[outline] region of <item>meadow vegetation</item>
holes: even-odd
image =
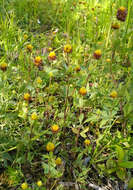
[[[1,0],[0,3],[0,190],[65,190],[72,189],[79,190],[96,189],[113,190],[117,189],[124,190],[133,188],[133,76],[133,0],[127,0],[20,0]]]

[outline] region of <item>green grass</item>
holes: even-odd
[[[133,109],[132,93],[133,75],[132,71],[133,67],[133,47],[132,43],[133,39],[132,25],[133,3],[131,0],[109,0],[88,0],[84,1],[76,0],[69,0],[65,1],[61,0],[16,0],[10,1],[4,0],[0,2],[0,116],[0,189],[22,189],[21,185],[25,182],[30,186],[26,190],[37,189],[62,190],[71,188],[76,189],[74,185],[68,188],[60,183],[63,182],[72,182],[77,184],[80,189],[87,190],[90,182],[100,186],[106,187],[108,180],[114,189],[114,184],[118,181],[123,189],[125,184],[132,187],[133,149],[133,141],[132,132],[133,121],[132,117]],[[127,16],[125,22],[117,21],[117,10],[122,6],[126,7],[127,11]],[[48,142],[52,142],[55,147],[54,151],[48,152],[46,147]],[[72,52],[68,53],[64,52],[64,46],[69,43],[72,48]],[[59,129],[56,133],[52,132],[51,126],[55,124],[59,125]],[[101,49],[101,57],[96,60],[95,51]],[[56,55],[55,61],[50,59],[50,51],[54,51]],[[35,60],[38,55],[41,59],[40,65],[37,67]],[[57,157],[61,157],[62,163],[58,166],[55,161]],[[83,95],[79,92],[81,87],[85,87],[87,92]],[[118,23],[121,27],[118,29],[113,29],[111,25]],[[24,98],[25,93],[29,93],[30,97],[29,101]],[[38,115],[34,121],[31,117],[34,112]],[[90,139],[90,145],[85,145],[85,139]],[[37,186],[38,179],[42,181],[42,187]],[[30,43],[33,48],[30,52],[27,47]],[[3,63],[7,64],[5,71],[2,67]],[[115,92],[116,96],[114,98],[111,92]]]

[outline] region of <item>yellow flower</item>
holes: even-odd
[[[26,33],[24,36],[25,41],[28,37],[28,35]]]
[[[42,83],[42,79],[39,77],[38,76],[36,80],[38,84],[41,84]]]
[[[27,49],[30,53],[31,52],[33,48],[34,47],[30,44],[27,45]]]
[[[111,59],[106,59],[106,62],[109,63],[111,62]]]
[[[66,44],[64,47],[64,52],[67,53],[71,53],[72,52],[72,48],[70,44]]]
[[[33,120],[37,120],[38,117],[36,112],[34,112],[33,114],[32,112],[31,119]]]
[[[41,180],[37,181],[37,186],[40,187],[43,185]]]
[[[49,152],[52,151],[53,152],[55,148],[55,146],[52,142],[48,142],[46,146],[46,150]]]
[[[101,45],[103,43],[100,41],[99,40],[98,45]]]
[[[49,76],[52,77],[53,77],[53,72],[49,72]]]
[[[80,94],[84,96],[85,95],[87,94],[87,91],[85,87],[81,87],[79,91]]]
[[[51,52],[52,50],[52,48],[50,47],[46,49],[48,50],[46,51]]]
[[[52,132],[58,132],[59,128],[59,126],[55,124],[56,125],[52,125],[51,128]]]
[[[30,94],[29,93],[25,93],[24,96],[24,100],[25,100],[29,101],[31,98]]]
[[[2,71],[6,71],[7,69],[7,65],[8,67],[7,63],[3,62],[2,64],[1,62],[0,68]]]
[[[50,52],[48,56],[49,60],[55,60],[56,59],[56,55],[54,51]]]
[[[116,91],[112,91],[110,95],[112,98],[117,98],[118,95]]]
[[[75,68],[75,71],[78,72],[81,70],[80,66],[78,64]]]
[[[101,55],[102,55],[101,50],[96,50],[93,55],[94,55],[95,60],[96,59],[100,59]]]
[[[119,29],[120,28],[120,24],[118,23],[113,23],[111,27],[113,29]]]
[[[126,19],[127,13],[127,9],[124,7],[120,7],[117,11],[117,15],[116,15],[118,20],[122,21],[123,23]]]
[[[61,165],[62,163],[62,161],[60,157],[58,157],[55,161],[56,165]]]
[[[124,12],[126,9],[125,7],[121,6],[119,9],[119,10]]]
[[[35,58],[34,62],[36,66],[40,66],[42,63],[42,58],[39,56],[35,57]]]
[[[90,144],[90,140],[89,139],[85,139],[84,144],[87,146],[91,145]]]
[[[24,190],[26,190],[28,188],[28,184],[25,182],[21,184],[21,188]]]

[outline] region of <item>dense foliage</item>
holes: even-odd
[[[83,189],[85,190],[102,186],[106,189],[114,190],[120,185],[121,190],[133,188],[133,134],[133,101],[132,97],[133,91],[133,16],[133,4],[132,0],[64,0],[2,0],[0,3],[0,11],[1,15],[0,20],[0,189],[5,190],[9,189],[46,190]]]

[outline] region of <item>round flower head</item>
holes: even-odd
[[[3,62],[2,64],[1,62],[0,68],[2,71],[6,71],[7,69],[7,65],[8,67],[7,63]]]
[[[55,161],[56,165],[61,165],[62,163],[62,161],[60,157],[58,157]]]
[[[46,49],[48,50],[46,51],[51,52],[52,50],[52,48],[50,47]]]
[[[43,185],[41,180],[37,181],[37,186],[40,187]]]
[[[80,66],[78,64],[75,68],[75,71],[78,72],[81,70]]]
[[[34,62],[36,66],[40,66],[42,63],[42,58],[39,56],[35,57],[35,58]]]
[[[34,112],[33,114],[32,112],[31,119],[33,120],[37,120],[38,117],[36,112]]]
[[[58,132],[59,128],[59,126],[55,124],[56,125],[52,125],[51,128],[52,132],[54,132],[54,133]]]
[[[67,53],[71,53],[72,51],[72,46],[70,44],[66,44],[64,47],[64,52]]]
[[[85,139],[84,144],[87,146],[91,145],[90,144],[90,140],[89,139]]]
[[[31,52],[33,48],[34,47],[30,44],[27,45],[27,49],[30,53]]]
[[[55,148],[55,146],[52,142],[48,142],[46,146],[46,149],[49,153],[50,151],[53,152]]]
[[[126,20],[127,13],[127,9],[124,7],[120,7],[117,12],[117,19],[123,22]]]
[[[116,30],[117,29],[121,28],[120,27],[120,24],[116,23],[115,23],[113,24],[112,24],[111,28]]]
[[[56,55],[54,51],[53,51],[49,53],[48,58],[50,60],[55,60],[56,59]]]
[[[28,188],[28,184],[25,182],[21,184],[21,188],[24,190],[26,190]]]
[[[38,76],[36,80],[38,84],[41,84],[42,83],[42,79],[39,77]]]
[[[101,55],[102,55],[101,50],[96,50],[93,55],[95,59],[100,59]]]
[[[109,59],[106,59],[106,62],[109,63],[111,62],[111,59],[107,58]]]
[[[28,37],[28,35],[26,33],[24,36],[25,41]]]
[[[117,98],[118,95],[116,91],[112,91],[110,95],[112,98]]]
[[[84,96],[85,95],[87,94],[87,91],[85,87],[81,87],[79,91],[80,94]]]
[[[126,8],[121,6],[119,9],[120,11],[125,12],[126,10]]]
[[[25,93],[24,96],[24,100],[30,101],[31,97],[29,93]]]

